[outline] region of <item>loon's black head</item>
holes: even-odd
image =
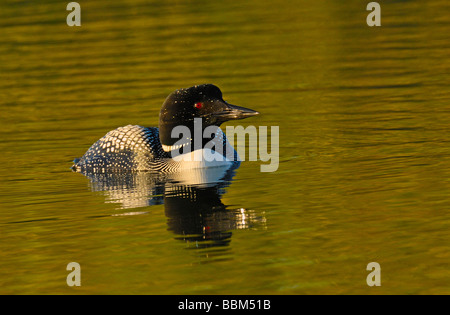
[[[194,118],[202,118],[202,128],[204,129],[209,126],[219,126],[223,123],[229,120],[242,119],[259,114],[258,112],[247,108],[229,104],[223,100],[221,91],[217,86],[210,84],[197,85],[189,88],[176,90],[168,96],[164,102],[160,112],[159,121],[160,139],[162,144],[169,146],[174,144],[179,139],[171,137],[172,129],[178,126],[185,126],[194,131]]]

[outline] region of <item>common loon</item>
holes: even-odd
[[[224,134],[219,127],[223,123],[230,120],[247,118],[259,114],[258,112],[247,108],[229,104],[223,100],[221,91],[217,86],[210,84],[204,84],[183,89],[179,89],[170,94],[163,103],[159,116],[159,128],[130,125],[112,130],[92,145],[80,159],[75,159],[72,167],[74,171],[85,173],[132,172],[136,171],[169,172],[213,166],[233,165],[240,162],[238,154],[230,145]],[[184,132],[172,137],[172,131],[175,127],[184,126],[189,129],[190,135],[194,135],[201,121],[201,133],[203,137],[184,137]],[[184,155],[192,155],[199,152],[208,158],[200,160],[194,159],[179,159]],[[204,137],[204,132],[207,127],[213,128],[214,132],[208,137]],[[216,158],[219,151],[223,159]],[[214,145],[215,151],[211,147],[211,140]],[[216,149],[221,146],[221,150]],[[231,157],[228,152],[232,152]]]

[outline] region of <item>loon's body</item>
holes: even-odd
[[[252,110],[229,104],[223,101],[220,89],[213,85],[207,84],[178,90],[169,95],[161,108],[159,124],[159,128],[153,127],[148,128],[135,125],[130,125],[118,128],[109,132],[91,146],[81,159],[76,159],[72,168],[77,172],[88,173],[128,172],[145,171],[170,173],[183,170],[219,166],[231,166],[240,164],[238,153],[231,146],[219,126],[224,121],[249,117],[259,113]],[[174,128],[182,126],[192,136],[197,131],[200,118],[202,136],[205,129],[212,127],[215,132],[211,133],[205,138],[194,140],[194,136],[186,138],[184,133],[172,135]]]
[[[111,131],[91,146],[81,159],[76,160],[73,169],[79,172],[86,173],[126,172],[133,171],[173,172],[190,169],[219,166],[238,166],[240,160],[236,151],[231,147],[222,131],[218,129],[218,141],[222,136],[223,147],[222,152],[227,152],[227,150],[232,150],[232,158],[214,159],[215,151],[207,149],[201,149],[200,155],[207,158],[195,162],[195,157],[189,158],[179,157],[179,161],[172,159],[170,152],[165,152],[159,138],[159,130],[155,127],[144,127],[136,125],[128,125]]]

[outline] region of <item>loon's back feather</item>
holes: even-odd
[[[209,157],[208,163],[204,160],[198,161],[193,158],[197,151],[189,152],[185,154],[190,159],[186,162],[181,155],[179,160],[175,160],[171,158],[170,153],[165,152],[159,138],[159,129],[154,127],[148,128],[136,125],[126,125],[128,126],[118,128],[109,132],[103,137],[93,144],[81,158],[75,160],[72,169],[78,172],[85,173],[109,173],[146,171],[167,173],[206,167],[222,167],[226,165],[237,167],[240,163],[240,159],[237,153],[229,143],[225,135],[218,127],[214,140],[222,147],[221,153],[208,149],[203,153],[204,149],[200,152],[200,156]],[[227,152],[231,153],[231,159],[222,155]],[[220,155],[224,159],[219,159]],[[213,159],[217,156],[217,160]]]
[[[159,129],[152,127],[148,128],[136,125],[129,125],[115,129],[109,132],[103,137],[93,144],[83,156],[83,157],[74,163],[73,169],[79,172],[99,173],[110,172],[153,170],[158,170],[158,166],[163,166],[161,159],[169,158],[169,154],[163,150],[159,137]]]

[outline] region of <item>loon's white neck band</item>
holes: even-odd
[[[185,143],[180,145],[166,145],[162,144],[162,147],[165,152],[171,152],[173,150],[179,150],[179,149],[188,145],[190,145],[190,142]]]

